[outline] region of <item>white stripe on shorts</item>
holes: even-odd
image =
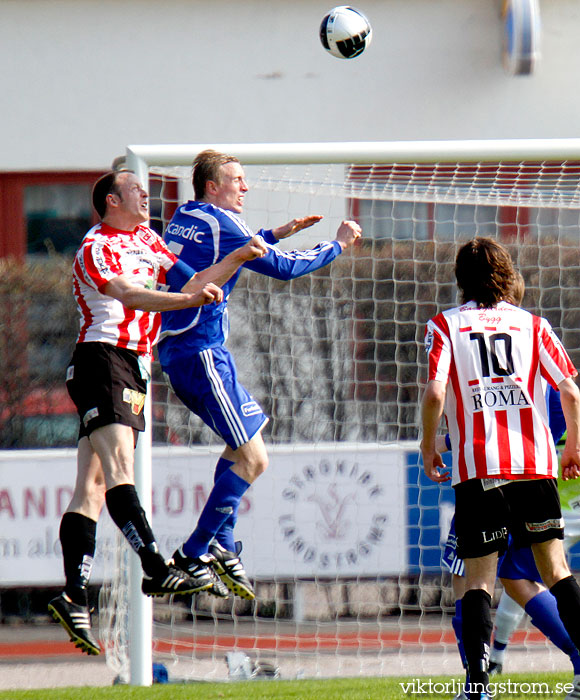
[[[460,576],[464,576],[464,561],[456,557],[450,569],[451,573]]]
[[[213,360],[213,355],[211,349],[207,349],[200,352],[201,358],[214,395],[222,410],[222,413],[233,435],[238,447],[248,442],[249,440],[246,430],[230,400],[221,378],[215,367]]]

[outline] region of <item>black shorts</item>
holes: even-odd
[[[455,526],[457,538],[457,556],[463,559],[481,557],[496,551],[502,554],[507,547],[509,532],[516,547],[526,546],[556,538],[563,539],[564,527],[556,478],[543,478],[531,480],[515,480],[501,486],[484,490],[481,479],[472,479],[455,486]]]
[[[88,342],[77,344],[67,371],[67,390],[77,409],[81,421],[79,435],[79,439],[88,435],[97,428],[112,424],[121,424],[129,426],[138,431],[143,431],[145,426],[143,411],[148,382],[142,377],[138,356],[135,352],[105,343]]]

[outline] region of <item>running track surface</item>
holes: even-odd
[[[394,650],[417,650],[417,647],[429,646],[438,647],[455,644],[455,636],[451,630],[408,630],[401,631],[394,630],[374,633],[328,634],[285,634],[256,636],[212,635],[201,635],[194,638],[179,637],[171,641],[155,640],[154,651],[160,653],[171,651],[185,653],[195,651],[205,653],[225,649],[308,652],[314,650],[339,652]],[[63,631],[65,639],[61,641],[36,639],[11,643],[7,642],[0,643],[0,659],[20,657],[78,656],[80,652],[70,642]],[[512,644],[545,644],[545,638],[538,630],[517,630],[509,642]]]

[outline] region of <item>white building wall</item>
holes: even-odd
[[[320,19],[333,4],[327,0],[163,0],[0,0],[0,80],[2,103],[0,114],[0,170],[71,169],[105,168],[132,143],[199,143],[438,139],[578,136],[580,118],[580,93],[576,86],[580,63],[580,4],[575,0],[540,0],[543,25],[542,58],[532,77],[509,77],[501,66],[501,0],[362,0],[355,4],[369,16],[374,30],[373,44],[363,56],[349,62],[335,59],[322,50],[318,37]]]

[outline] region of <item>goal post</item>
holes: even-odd
[[[250,187],[243,215],[252,229],[280,225],[299,215],[324,213],[323,223],[280,245],[304,249],[333,236],[341,219],[356,218],[364,229],[361,244],[318,272],[286,284],[246,271],[231,296],[232,335],[229,342],[242,380],[272,418],[265,435],[273,466],[253,486],[240,520],[246,568],[256,578],[258,597],[253,605],[194,597],[186,609],[181,601],[155,604],[155,630],[152,623],[152,607],[133,583],[128,602],[131,616],[130,679],[136,685],[150,684],[152,639],[155,659],[172,663],[183,677],[235,677],[222,658],[229,653],[252,657],[254,671],[268,657],[284,677],[367,674],[457,672],[458,660],[450,624],[452,602],[449,581],[440,569],[441,546],[453,507],[452,491],[426,482],[418,462],[418,402],[427,371],[422,336],[427,318],[457,302],[453,266],[457,245],[475,235],[496,236],[507,244],[526,282],[525,308],[547,316],[571,353],[574,364],[580,366],[580,139],[320,143],[128,145],[125,162],[150,189],[152,226],[161,234],[178,202],[191,197],[191,163],[207,147],[236,156],[245,168]],[[169,392],[154,362],[150,412],[137,456],[136,479],[144,508],[151,514],[151,488],[156,492],[153,528],[168,556],[192,528],[210,483],[220,442]],[[518,638],[527,651],[541,649],[537,663],[559,664],[527,625]],[[128,588],[114,584],[118,569],[112,575],[107,605]],[[140,582],[141,569],[135,556],[130,577]],[[433,665],[435,645],[443,656]]]
[[[129,682],[137,686],[150,686],[153,682],[152,632],[153,606],[152,599],[142,594],[141,585],[143,576],[141,562],[135,552],[129,552],[127,558],[129,570],[128,591],[129,591],[128,614],[129,635],[128,640],[128,657],[130,661]],[[149,522],[152,522],[152,403],[150,387],[150,379],[148,379],[148,388],[144,408],[145,428],[138,441],[135,453],[135,486],[141,503]],[[147,163],[143,160],[134,158],[127,153],[127,167],[135,172],[141,182],[148,189],[149,180]],[[151,373],[150,361],[143,362],[144,372]]]

